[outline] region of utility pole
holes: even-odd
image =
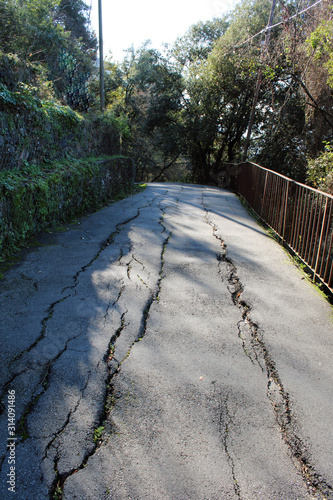
[[[104,83],[104,68],[103,45],[103,38],[102,15],[102,0],[98,0],[99,25],[99,47],[100,69],[100,106],[101,112],[104,112],[105,106]]]
[[[254,97],[253,102],[247,134],[244,150],[243,162],[247,160],[247,153],[250,141],[251,133],[254,121],[255,112],[255,108],[258,100],[261,82],[262,80],[262,67],[260,66],[258,74],[257,82]],[[261,54],[261,63],[262,63],[267,52],[268,48],[268,44],[270,36],[276,2],[276,0],[272,0],[271,9],[268,24],[266,30],[266,34],[264,44],[264,49]]]

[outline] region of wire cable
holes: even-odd
[[[286,23],[291,20],[304,13],[321,3],[324,0],[317,0],[315,3],[299,12],[280,22],[273,25],[269,25],[264,28],[259,32],[249,38],[248,39],[238,43],[231,48],[237,48],[247,43],[258,36],[264,33],[269,29],[271,29],[279,26]]]

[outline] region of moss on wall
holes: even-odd
[[[74,159],[51,162],[40,167],[26,165],[19,171],[8,171],[0,173],[0,262],[26,243],[27,238],[41,230],[58,223],[62,223],[82,214],[96,209],[109,203],[121,193],[129,192],[133,186],[134,176],[134,167],[131,159],[119,156],[114,157]]]
[[[112,123],[106,123],[99,115],[89,114],[82,115],[68,107],[53,101],[42,100],[36,95],[33,87],[20,83],[15,91],[10,90],[6,85],[0,82],[0,170],[20,170],[25,162],[38,164],[47,160],[63,158],[69,155],[77,157],[83,157],[89,155],[114,155],[119,153],[120,145],[119,133],[115,130]]]

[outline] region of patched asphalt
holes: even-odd
[[[0,285],[1,395],[0,435],[0,498],[12,498],[9,481],[10,465],[18,499],[191,499],[296,500],[333,498],[333,308],[295,265],[285,251],[250,217],[234,194],[218,188],[177,184],[151,184],[142,192],[121,201],[43,238],[44,245],[30,249],[16,266],[7,272]],[[16,440],[11,439],[8,426],[9,394],[15,394],[14,401]]]

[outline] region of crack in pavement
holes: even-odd
[[[45,337],[48,324],[54,313],[56,306],[67,299],[76,295],[76,288],[79,282],[80,275],[88,269],[99,257],[104,250],[114,242],[115,238],[120,232],[122,228],[134,220],[137,219],[143,209],[151,205],[158,197],[156,195],[150,203],[138,208],[136,214],[117,224],[116,228],[104,242],[100,245],[100,249],[92,259],[77,272],[73,278],[73,285],[63,288],[62,293],[67,290],[71,290],[75,292],[67,295],[52,303],[47,310],[47,314],[43,319],[41,323],[41,332],[37,339],[27,348],[13,358],[9,366],[11,367],[25,355],[33,351]],[[32,390],[32,396],[18,417],[18,428],[22,438],[15,443],[18,447],[23,441],[29,437],[26,422],[29,415],[42,395],[47,391],[48,385],[47,380],[52,366],[61,356],[67,349],[70,342],[78,338],[82,333],[81,331],[79,334],[67,339],[64,346],[57,355],[43,363],[38,359],[38,366],[32,370],[43,369],[43,374],[39,381]],[[6,394],[8,387],[12,385],[18,377],[27,373],[32,367],[26,366],[22,369],[18,369],[4,385],[0,398],[1,403],[0,412],[0,416],[5,410],[5,404],[1,404]],[[0,472],[8,452],[8,450],[0,457]],[[124,288],[125,287],[121,287],[117,298],[114,302],[114,304],[118,302]],[[119,261],[122,256],[122,248],[120,254]],[[107,309],[111,308],[109,304]],[[107,316],[108,310],[105,316]]]
[[[41,332],[38,338],[26,349],[17,355],[12,359],[11,364],[13,364],[22,358],[22,356],[32,351],[45,336],[48,321],[50,320],[54,312],[55,306],[67,299],[70,295],[67,296],[51,304],[47,310],[47,316],[45,316],[41,323],[42,325]],[[26,368],[16,371],[10,379],[4,384],[2,392],[0,396],[1,405],[0,412],[0,416],[4,411],[5,407],[2,403],[8,389],[16,379],[17,378],[28,371],[30,369],[25,367]]]
[[[167,236],[163,239],[160,257],[160,266],[157,283],[151,292],[143,308],[140,324],[137,336],[128,349],[127,356],[122,360],[115,359],[114,355],[115,345],[117,340],[126,328],[126,316],[128,310],[124,311],[121,317],[120,325],[111,337],[107,351],[104,356],[104,361],[107,365],[108,373],[106,384],[103,409],[102,414],[100,415],[98,427],[103,429],[102,434],[91,450],[87,451],[81,464],[62,474],[58,474],[50,490],[50,497],[53,498],[56,493],[59,500],[66,480],[72,475],[86,466],[89,460],[101,446],[107,443],[113,429],[112,421],[108,418],[111,411],[116,402],[114,395],[114,390],[113,381],[114,377],[120,373],[122,364],[128,357],[134,345],[138,342],[142,340],[146,333],[150,310],[153,304],[159,300],[159,296],[164,275],[164,256],[167,246],[172,235],[170,230]],[[162,213],[159,222],[163,229],[161,235],[167,231],[164,222],[165,210],[161,208]],[[54,464],[54,468],[57,469],[60,458],[59,454],[55,457]],[[144,266],[132,253],[132,258],[144,267]]]
[[[108,413],[110,412],[114,401],[111,384],[112,377],[120,370],[120,363],[113,357],[114,347],[117,340],[126,326],[125,320],[125,316],[128,311],[127,309],[121,316],[121,324],[112,336],[109,343],[107,351],[104,356],[102,361],[107,364],[108,370],[108,377],[107,375],[102,413],[99,418],[96,428],[104,429]],[[59,500],[62,498],[62,492],[65,481],[71,476],[86,466],[90,457],[94,455],[102,443],[102,436],[97,441],[94,436],[91,447],[85,451],[82,462],[78,465],[65,472],[60,473],[58,469],[58,465],[61,458],[61,454],[59,449],[60,445],[58,445],[56,454],[54,458],[54,464],[55,478],[50,488],[49,493],[51,499],[56,498]],[[82,393],[74,409],[69,412],[65,423],[60,430],[56,432],[56,437],[62,433],[70,422],[70,418],[78,408],[83,398],[83,391],[88,387],[90,372],[84,388],[82,389]],[[47,448],[53,445],[54,439],[52,439]],[[118,299],[122,296],[120,292]],[[46,459],[46,453],[43,458]]]
[[[91,370],[88,374],[86,382],[84,386],[81,391],[81,395],[78,400],[74,408],[70,410],[64,423],[62,427],[56,432],[51,440],[47,445],[45,449],[44,455],[42,458],[42,462],[46,459],[48,455],[48,450],[52,447],[56,449],[56,453],[53,460],[55,476],[53,483],[50,490],[51,491],[50,498],[55,498],[60,499],[61,491],[60,485],[62,481],[62,478],[58,470],[58,463],[61,458],[61,454],[59,450],[60,444],[58,446],[53,444],[58,437],[65,429],[69,424],[72,416],[77,410],[84,396],[84,392],[88,385],[92,373]]]
[[[102,252],[114,241],[115,237],[120,231],[122,227],[136,219],[140,215],[140,211],[146,206],[137,209],[137,214],[116,225],[116,230],[112,232],[110,236],[102,243],[99,250],[93,258],[77,272],[73,278],[74,284],[63,289],[62,294],[66,290],[74,290],[74,294],[72,293],[52,303],[47,310],[47,316],[44,317],[41,323],[42,326],[40,334],[36,340],[26,349],[22,351],[12,359],[11,364],[12,364],[21,359],[22,356],[32,351],[45,337],[48,321],[52,318],[56,306],[76,294],[75,288],[76,288],[79,282],[79,276],[89,268],[99,257]],[[17,377],[25,373],[26,369],[24,369],[13,375],[4,385],[3,391],[0,396],[0,401],[2,401],[10,384],[14,382]],[[4,412],[5,407],[1,402],[0,415]]]
[[[228,439],[230,435],[229,430],[232,423],[232,418],[230,414],[228,404],[229,395],[228,391],[223,399],[221,392],[219,395],[219,433],[227,459],[229,465],[231,470],[233,481],[235,495],[241,500],[241,494],[239,485],[236,478],[235,468],[235,464],[232,456],[229,450]],[[215,392],[215,386],[214,389]]]
[[[108,238],[101,243],[99,251],[96,254],[89,262],[89,263],[82,267],[76,274],[73,278],[74,283],[70,286],[63,288],[63,292],[68,289],[74,290],[77,286],[79,281],[79,276],[89,268],[99,257],[104,250],[113,243],[115,238],[120,232],[122,227],[137,219],[141,212],[141,211],[145,206],[137,208],[137,214],[116,225],[116,229],[110,234]],[[121,255],[120,259],[123,256]],[[122,253],[122,248],[121,251]]]
[[[43,461],[47,458],[48,454],[48,450],[50,449],[54,442],[57,438],[64,430],[69,423],[72,415],[75,413],[79,406],[79,405],[83,398],[84,392],[86,389],[88,385],[91,375],[92,371],[89,371],[86,382],[84,386],[81,390],[81,395],[78,399],[77,403],[75,404],[74,408],[69,411],[65,420],[64,424],[54,433],[52,438],[50,442],[46,445],[44,453],[44,457],[43,455],[42,460]]]
[[[231,296],[233,304],[240,309],[242,318],[237,324],[238,336],[242,342],[242,347],[245,355],[248,357],[252,364],[257,364],[263,373],[265,370],[263,360],[263,353],[258,338],[258,326],[250,319],[251,306],[240,298],[243,292],[243,286],[239,280],[237,274],[237,269],[234,263],[227,255],[227,248],[224,242],[216,233],[217,229],[214,225],[210,224],[213,228],[214,235],[221,243],[222,251],[217,257],[219,274],[223,280],[226,277],[228,283],[227,288]],[[226,267],[222,265],[226,263]]]
[[[113,302],[110,300],[107,306],[106,311],[104,315],[104,327],[106,324],[110,309],[114,307],[119,301],[124,290],[125,290],[125,286],[123,278],[119,279],[121,280],[117,280],[121,283],[121,285],[119,289],[118,295],[117,297]],[[110,284],[108,284],[107,287],[108,290],[110,290]]]
[[[136,258],[134,254],[132,254],[132,258],[128,264],[126,265],[128,266],[127,273],[128,279],[132,279],[130,277],[130,270],[132,269],[131,264],[133,261],[136,262],[142,266],[142,271],[144,271],[146,270],[145,265]],[[149,289],[149,286],[139,274],[136,274],[136,276],[143,285],[148,289]],[[148,270],[148,277],[150,277],[150,274]]]
[[[132,253],[130,261],[126,263],[127,269],[127,276],[130,281],[131,279],[130,275],[132,267],[131,265],[133,261],[134,261],[141,265],[143,270],[145,269],[145,268],[144,264],[137,259],[133,253]],[[137,275],[139,278],[140,279],[139,275]],[[143,283],[146,285],[144,282]],[[129,253],[131,253],[130,251]]]
[[[108,349],[104,356],[104,361],[107,362],[109,375],[114,375],[120,366],[121,362],[117,360],[114,356],[115,346],[117,340],[127,325],[125,322],[125,317],[128,312],[127,308],[121,315],[121,324],[112,336],[109,343]]]
[[[227,279],[228,284],[227,288],[231,296],[233,304],[241,310],[242,318],[238,323],[238,336],[242,342],[243,351],[253,364],[257,364],[263,372],[266,371],[268,381],[266,394],[274,409],[276,420],[283,438],[290,450],[295,468],[300,469],[304,481],[310,494],[321,494],[323,499],[333,498],[333,487],[316,470],[310,459],[310,455],[305,445],[296,433],[296,418],[292,412],[289,394],[285,389],[278,373],[277,367],[268,350],[259,327],[250,317],[251,307],[242,297],[244,288],[237,273],[237,267],[227,254],[227,246],[222,237],[217,234],[217,227],[209,218],[209,211],[204,202],[204,193],[202,199],[202,204],[206,213],[206,220],[213,230],[213,236],[220,241],[222,251],[217,256],[219,271],[222,280]],[[227,269],[222,268],[223,263],[227,265]],[[245,344],[249,343],[249,350]],[[243,331],[246,336],[242,335]]]
[[[21,415],[17,422],[17,431],[22,437],[16,441],[16,446],[18,446],[24,442],[27,438],[31,437],[28,432],[27,425],[27,419],[33,409],[42,395],[47,391],[49,383],[49,377],[51,370],[52,366],[61,356],[67,349],[70,342],[78,338],[82,335],[82,331],[81,333],[67,340],[67,341],[63,349],[52,359],[47,362],[43,367],[43,373],[39,382],[35,386],[32,392],[32,396],[29,402],[25,406]],[[0,464],[0,471],[4,460],[8,453],[7,451],[2,458]]]

